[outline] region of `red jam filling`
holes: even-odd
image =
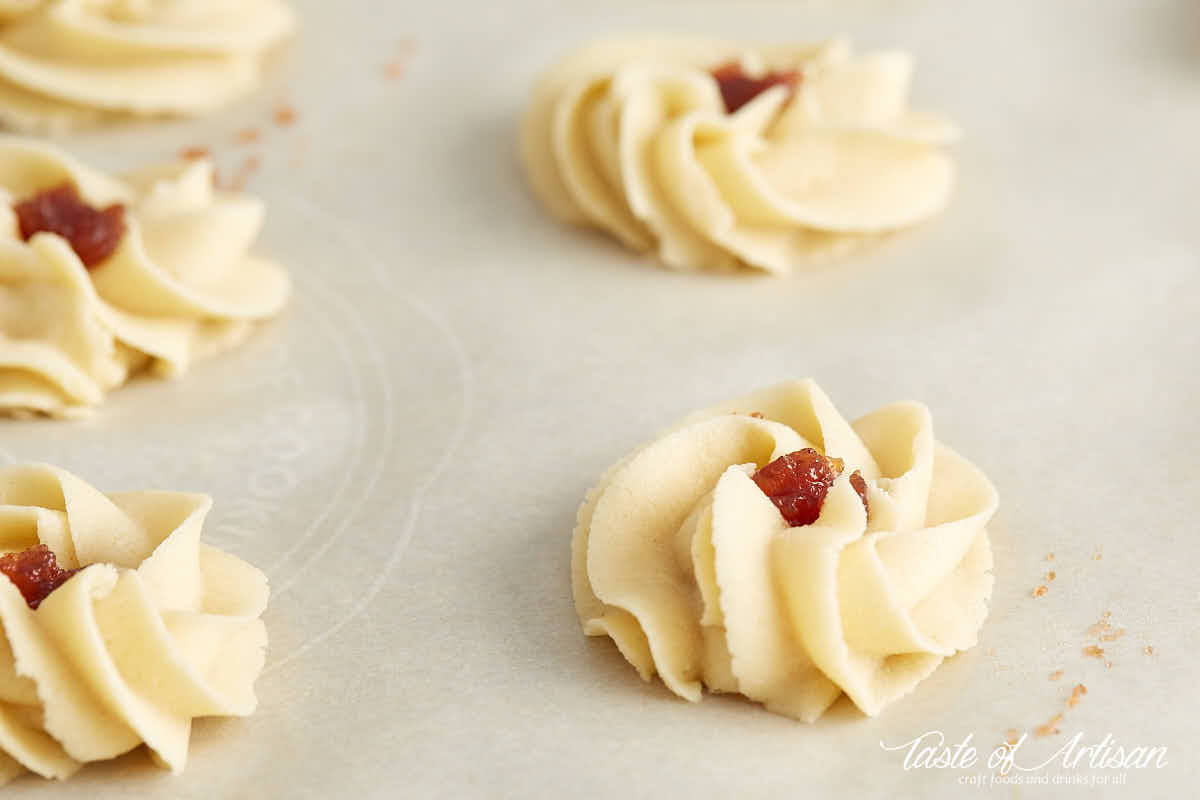
[[[765,91],[777,85],[783,85],[793,91],[800,80],[800,72],[796,70],[769,72],[758,78],[749,77],[738,63],[731,62],[717,68],[711,73],[719,88],[728,113],[733,113]]]
[[[859,496],[865,509],[869,509],[867,494],[867,484],[860,471],[856,470],[849,478],[849,482]]]
[[[36,609],[45,598],[75,574],[79,570],[63,570],[58,567],[54,553],[45,544],[39,544],[22,551],[0,556],[0,570],[19,590],[30,608]]]
[[[90,269],[98,265],[114,252],[125,232],[124,207],[118,203],[99,210],[85,203],[72,183],[66,182],[43,191],[19,203],[14,206],[22,239],[27,241],[37,232],[48,232],[57,234],[65,238],[86,268]]]
[[[754,473],[752,479],[780,511],[790,526],[797,527],[811,524],[817,520],[829,490],[844,468],[843,459],[827,457],[811,447],[778,457]],[[858,470],[850,476],[851,484],[867,508],[866,483]]]

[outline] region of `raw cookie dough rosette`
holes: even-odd
[[[995,489],[974,466],[934,439],[930,414],[923,405],[898,402],[849,424],[813,382],[797,381],[766,389],[698,413],[612,468],[582,504],[573,538],[572,574],[576,609],[587,635],[609,636],[646,681],[657,674],[676,695],[698,702],[703,690],[739,693],[774,712],[807,721],[816,720],[843,692],[867,715],[875,715],[933,672],[943,659],[976,644],[992,588],[992,556],[985,526],[998,506]]]
[[[0,0],[0,124],[23,131],[63,130],[133,115],[189,115],[209,112],[252,90],[260,81],[265,59],[295,28],[295,18],[288,5],[278,0]]]
[[[48,778],[68,778],[86,762],[112,758],[145,744],[159,763],[176,773],[185,767],[192,718],[208,716],[247,716],[256,708],[253,685],[263,666],[267,636],[260,617],[267,603],[267,580],[260,571],[231,555],[200,542],[201,528],[212,501],[205,495],[152,491],[105,495],[62,470],[41,464],[0,469],[0,553],[0,628],[0,784],[28,770]]]
[[[212,163],[207,160],[180,161],[114,178],[84,166],[56,149],[31,140],[0,136],[0,413],[30,411],[59,416],[79,415],[102,401],[107,392],[144,368],[167,377],[182,374],[193,360],[234,347],[252,331],[255,322],[277,315],[287,301],[291,281],[277,264],[249,253],[263,223],[264,207],[258,199],[214,189]]]
[[[521,154],[532,188],[550,212],[563,221],[603,229],[637,251],[653,251],[666,266],[679,269],[727,269],[742,265],[780,274],[843,256],[883,235],[924,222],[946,206],[955,172],[942,147],[958,137],[956,125],[941,116],[908,110],[907,101],[913,66],[907,53],[890,51],[854,57],[844,39],[808,46],[748,46],[733,42],[692,38],[624,38],[586,45],[547,72],[537,85],[521,131]]]

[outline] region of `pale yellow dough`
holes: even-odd
[[[145,743],[158,763],[176,773],[185,767],[192,718],[207,716],[248,716],[257,707],[253,686],[263,666],[268,635],[260,618],[269,597],[266,576],[242,560],[200,542],[200,533],[212,501],[205,495],[152,491],[104,495],[71,474],[46,465],[21,465],[0,470],[0,552],[20,551],[40,543],[50,547],[62,568],[86,567],[46,597],[36,610],[30,609],[16,586],[0,574],[0,784],[28,770],[47,778],[67,779],[86,762],[112,758]]]
[[[0,413],[34,412],[69,417],[87,412],[136,371],[148,368],[162,375],[181,375],[193,360],[236,346],[252,329],[254,323],[279,314],[290,294],[290,278],[282,268],[249,252],[263,223],[264,209],[257,199],[213,189],[213,166],[208,160],[182,161],[113,178],[84,166],[53,147],[28,139],[0,136]],[[74,183],[85,201],[96,207],[124,203],[127,231],[114,253],[89,272],[63,237],[40,232],[24,243],[20,238],[13,204],[66,181]]]
[[[887,52],[855,57],[844,40],[797,46],[752,46],[719,40],[645,37],[607,40],[584,46],[547,72],[537,85],[521,127],[521,155],[531,186],[550,212],[562,221],[604,229],[634,250],[654,252],[666,266],[678,269],[729,269],[746,266],[781,274],[847,255],[884,234],[924,222],[947,205],[954,180],[954,167],[942,148],[959,136],[955,124],[937,115],[910,111],[906,106],[913,65],[907,53]],[[727,114],[712,69],[738,61],[749,75],[798,69],[802,77],[793,96],[784,86],[769,89],[734,113]]]
[[[572,576],[576,608],[587,635],[609,636],[646,681],[657,675],[678,696],[698,702],[704,690],[739,693],[780,714],[813,722],[844,692],[863,713],[873,715],[908,692],[946,658],[975,645],[992,589],[992,558],[986,527],[997,506],[997,493],[982,473],[934,438],[929,410],[916,403],[891,404],[849,424],[813,381],[784,383],[697,413],[609,470],[581,507],[573,537]],[[815,524],[793,528],[751,479],[752,472],[774,459],[809,446],[845,461],[845,470],[833,485]],[[869,515],[848,479],[857,469],[867,480]]]
[[[295,30],[295,15],[282,0],[0,0],[0,125],[26,132],[60,131],[134,115],[198,114],[211,111],[258,86],[266,57]]]

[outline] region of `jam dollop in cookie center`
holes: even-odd
[[[43,600],[80,570],[63,570],[57,565],[56,556],[45,544],[39,544],[22,551],[10,553],[0,556],[0,573],[6,576],[19,590],[30,608],[37,609]]]
[[[782,456],[765,465],[752,475],[752,479],[778,509],[791,527],[810,525],[817,520],[829,489],[844,470],[844,460],[828,457],[813,448],[805,448]],[[866,482],[857,469],[849,478],[851,484],[867,508]]]
[[[728,113],[734,113],[763,92],[775,86],[782,85],[793,91],[800,80],[800,72],[796,70],[768,72],[757,78],[748,75],[739,63],[731,62],[715,68],[711,74],[717,83]]]
[[[85,267],[89,269],[96,267],[115,251],[126,230],[123,205],[115,204],[99,209],[89,205],[81,198],[74,184],[66,181],[26,199],[14,206],[21,238],[27,242],[37,232],[55,233],[66,239]]]

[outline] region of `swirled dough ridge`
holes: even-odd
[[[0,577],[0,781],[28,770],[48,778],[68,778],[85,762],[115,757],[145,743],[159,763],[177,773],[185,767],[191,719],[203,716],[247,716],[256,708],[253,684],[262,669],[267,638],[261,616],[269,594],[265,576],[251,565],[199,541],[211,500],[205,495],[152,491],[104,495],[65,471],[45,465],[23,465],[0,470],[0,551],[19,551],[38,544],[48,545],[64,568],[86,567],[52,592],[37,609],[30,609],[14,583]]]
[[[635,250],[655,252],[664,265],[679,269],[728,269],[743,265],[781,274],[845,255],[883,235],[927,220],[946,205],[955,179],[953,165],[941,149],[959,135],[950,120],[906,108],[913,66],[907,53],[890,51],[855,57],[844,40],[797,46],[751,46],[713,39],[632,37],[599,41],[582,47],[546,73],[536,86],[521,129],[521,155],[531,186],[550,212],[564,222],[601,228]],[[796,90],[774,85],[729,114],[713,69],[733,63],[756,78],[772,72],[797,74]]]
[[[180,161],[114,178],[85,166],[51,146],[23,138],[0,136],[0,412],[22,410],[69,416],[85,412],[136,371],[147,368],[167,377],[184,373],[192,361],[233,347],[250,333],[254,323],[279,314],[289,297],[291,280],[281,267],[249,252],[263,223],[264,207],[256,198],[215,190],[210,160]],[[65,182],[72,183],[89,205],[124,204],[126,230],[114,252],[89,271],[65,238],[43,231],[22,242],[12,204]]]
[[[10,0],[0,1],[0,123],[22,131],[62,130],[129,115],[194,114],[212,111],[258,85],[265,58],[296,28],[293,11],[279,0]]]
[[[897,403],[848,424],[814,382],[795,381],[766,389],[695,414],[609,471],[582,504],[573,536],[572,575],[577,612],[587,635],[608,635],[646,681],[657,674],[674,693],[696,702],[703,690],[740,693],[781,714],[812,722],[843,692],[865,713],[871,716],[912,689],[947,657],[975,645],[992,588],[992,556],[985,527],[997,507],[996,491],[975,467],[934,439],[928,409],[916,403]],[[779,457],[809,447],[845,461],[845,469],[831,487],[815,524],[792,528],[751,478],[752,472]],[[849,481],[856,470],[867,480],[867,510]]]

